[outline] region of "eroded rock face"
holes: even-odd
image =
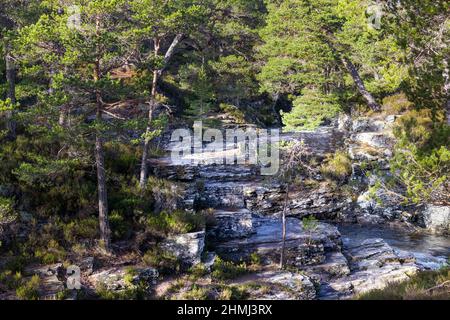
[[[335,191],[331,190],[329,186],[324,182],[318,182],[316,187],[311,188],[298,191],[290,192],[290,199],[288,203],[287,215],[300,218],[312,215],[319,219],[336,219],[339,213],[347,208],[349,204],[347,200],[337,196]],[[261,186],[255,185],[244,188],[245,203],[250,210],[259,214],[266,215],[279,215],[283,210],[285,203],[285,190],[278,184],[274,183],[269,185]]]
[[[304,230],[299,219],[289,218],[287,222],[287,231],[285,255],[286,257],[286,264],[292,266],[302,266],[322,263],[325,259],[326,252],[339,250],[341,243],[340,235],[336,227],[323,223],[319,223],[316,229],[311,231]],[[217,253],[225,259],[235,261],[248,260],[251,254],[256,252],[264,259],[264,263],[270,264],[279,262],[281,250],[282,238],[282,227],[281,220],[270,218],[259,218],[254,220],[255,233],[249,237],[215,244],[215,249]]]
[[[420,214],[422,217],[424,226],[429,230],[436,233],[446,234],[450,234],[450,206],[445,206],[427,205],[424,210]]]
[[[208,230],[207,235],[209,240],[216,241],[224,241],[239,238],[243,238],[247,237],[251,235],[255,232],[253,226],[253,218],[252,214],[249,210],[245,209],[240,209],[236,210],[217,210],[214,214],[215,221],[215,225]]]
[[[200,263],[202,254],[205,247],[205,231],[201,231],[199,232],[191,233],[174,236],[169,237],[159,244],[160,248],[172,254],[178,258],[186,268]]]

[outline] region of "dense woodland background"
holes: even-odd
[[[330,123],[341,113],[373,115],[382,114],[402,114],[395,131],[398,142],[392,159],[393,187],[400,185],[405,189],[404,202],[416,203],[434,201],[448,204],[449,136],[449,2],[441,0],[378,1],[383,13],[378,25],[376,12],[368,10],[373,3],[366,0],[94,0],[2,0],[0,8],[0,130],[0,226],[20,220],[15,239],[0,239],[2,255],[15,257],[8,266],[3,266],[5,279],[32,261],[51,263],[63,260],[68,256],[101,247],[105,253],[114,252],[114,243],[133,240],[138,248],[143,237],[157,239],[174,232],[186,232],[197,229],[205,222],[200,215],[160,210],[177,196],[168,182],[152,177],[148,159],[159,154],[158,139],[168,128],[202,119],[210,126],[220,126],[211,115],[225,113],[236,123],[252,123],[262,127],[283,127],[287,130],[311,130]]]

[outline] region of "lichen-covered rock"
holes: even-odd
[[[205,247],[205,231],[198,232],[172,236],[169,237],[159,244],[160,248],[172,254],[177,257],[184,266],[189,267],[200,263],[202,254]]]
[[[258,274],[258,279],[263,283],[275,285],[270,292],[258,297],[258,299],[265,300],[312,300],[316,298],[316,290],[314,284],[309,277],[298,273],[279,271],[270,271]]]
[[[119,267],[104,270],[93,274],[88,278],[94,288],[101,288],[110,291],[114,291],[118,292],[132,288],[132,287],[143,283],[150,287],[154,285],[159,275],[157,270],[152,268],[141,268]]]
[[[207,234],[209,239],[214,242],[234,239],[247,237],[254,233],[253,222],[253,218],[251,212],[246,209],[242,209],[238,210],[217,210],[214,214],[215,221],[215,225],[208,230]]]

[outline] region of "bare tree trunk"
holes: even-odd
[[[67,107],[68,106],[64,105],[60,107],[59,114],[58,122],[60,126],[64,127],[66,126],[67,112]]]
[[[285,266],[285,257],[286,237],[287,231],[286,214],[288,205],[289,195],[290,190],[289,189],[289,185],[288,183],[284,202],[284,204],[282,216],[282,244],[280,260],[280,264],[279,266],[280,270],[283,270]]]
[[[175,37],[167,51],[164,58],[164,62],[163,66],[158,72],[158,76],[161,76],[168,64],[174,53],[176,48],[183,39],[184,35],[183,34],[179,34],[175,36]]]
[[[360,76],[358,71],[354,65],[349,59],[342,55],[340,53],[336,48],[336,46],[333,42],[335,38],[332,32],[327,32],[328,37],[325,41],[336,56],[336,59],[339,59],[345,67],[351,76],[358,90],[363,97],[366,101],[368,105],[372,110],[377,111],[381,110],[381,106],[377,103],[375,99],[372,95],[366,88],[362,79]]]
[[[10,46],[8,43],[6,46],[6,53],[5,57],[6,67],[6,79],[8,84],[7,97],[11,102],[14,107],[16,103],[16,70],[14,62],[10,52]],[[8,134],[9,138],[14,139],[16,138],[16,123],[13,118],[14,112],[13,110],[11,111],[7,111],[6,115],[7,119],[7,124]]]
[[[381,106],[379,105],[371,94],[366,88],[363,81],[360,76],[356,68],[350,60],[344,57],[342,58],[341,58],[343,63],[352,77],[358,90],[363,97],[366,101],[368,105],[372,110],[377,111],[381,110]]]
[[[140,189],[144,189],[147,183],[148,177],[148,166],[149,150],[151,139],[149,139],[152,129],[153,114],[156,107],[157,84],[160,77],[167,66],[174,53],[176,48],[183,38],[183,34],[179,34],[175,36],[175,37],[167,51],[164,58],[164,63],[162,68],[158,70],[153,70],[153,76],[151,92],[151,99],[149,107],[148,120],[144,142],[142,158],[141,160],[140,177],[139,185]],[[159,39],[154,39],[154,54],[157,59],[159,53],[161,40]]]
[[[156,105],[157,87],[158,80],[159,78],[160,70],[153,70],[153,76],[150,101],[149,105],[148,120],[145,136],[143,149],[143,153],[141,162],[140,177],[140,181],[139,183],[140,189],[144,189],[147,183],[148,175],[148,165],[147,163],[149,155],[149,149],[151,141],[150,137],[152,130],[153,113]],[[159,54],[160,44],[160,40],[155,38],[154,43],[154,52],[156,58]]]

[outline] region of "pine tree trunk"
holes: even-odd
[[[149,108],[148,117],[148,121],[145,135],[142,158],[141,160],[140,177],[139,186],[141,190],[145,188],[148,178],[148,163],[150,145],[151,141],[150,136],[152,129],[153,113],[156,105],[157,87],[158,80],[159,78],[160,70],[153,70],[153,76]],[[155,57],[157,57],[159,53],[160,43],[159,39],[155,39],[154,43],[155,49]]]
[[[97,173],[98,197],[99,217],[100,237],[101,245],[107,254],[111,252],[111,234],[108,217],[108,202],[106,180],[106,175],[104,153],[102,134],[98,129],[96,133],[95,149],[95,153]],[[96,88],[96,120],[100,123],[103,121],[102,114],[103,103],[102,102],[101,92]],[[99,53],[95,64],[94,82],[99,82],[101,75]],[[97,36],[100,23],[100,17],[96,16],[96,28]]]
[[[111,250],[110,230],[108,218],[108,203],[106,181],[106,175],[104,155],[103,140],[101,132],[97,132],[96,135],[95,149],[95,153],[97,173],[98,195],[99,218],[101,246],[103,247],[106,252],[110,252]],[[101,100],[100,93],[97,92],[97,121],[102,121],[102,116],[101,111],[102,105]]]
[[[14,62],[12,57],[10,53],[10,47],[8,44],[6,47],[6,54],[5,58],[6,66],[6,78],[8,86],[7,94],[7,98],[11,100],[11,102],[15,107],[16,101],[16,71]],[[8,135],[10,139],[16,139],[16,123],[13,118],[14,112],[9,110],[6,114],[7,119],[7,123]]]
[[[358,90],[363,97],[366,101],[368,105],[372,110],[377,111],[381,110],[381,106],[379,105],[371,94],[366,88],[363,81],[360,76],[356,68],[350,60],[344,57],[342,60],[343,63],[352,77]]]

